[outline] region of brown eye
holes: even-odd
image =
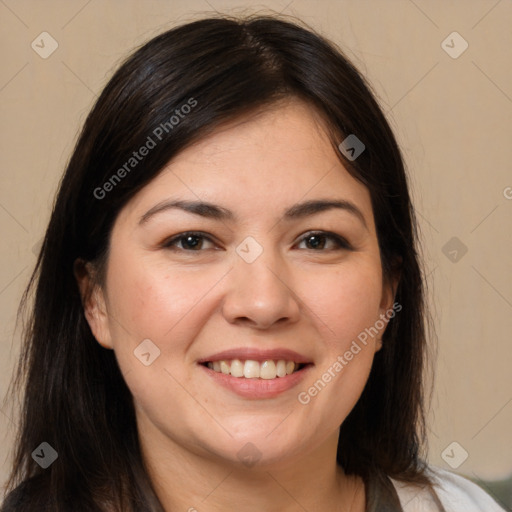
[[[334,243],[334,247],[331,246],[331,250],[342,249],[346,249],[350,251],[351,247],[349,243],[341,237],[333,233],[321,232],[313,232],[307,234],[301,239],[301,243],[305,241],[308,246],[307,249],[321,252],[326,246],[326,240]]]
[[[175,250],[175,249],[184,251],[193,252],[198,252],[205,247],[203,247],[205,241],[212,241],[207,237],[201,233],[193,232],[186,232],[175,236],[168,240],[163,244],[163,247]],[[181,243],[181,248],[176,246]]]

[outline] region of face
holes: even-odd
[[[211,460],[230,462],[251,461],[269,465],[293,460],[336,439],[339,427],[356,403],[366,382],[386,324],[381,320],[394,304],[390,287],[385,287],[369,191],[346,171],[330,144],[320,119],[306,104],[294,101],[227,125],[182,152],[122,209],[113,228],[105,281],[86,307],[86,315],[96,338],[104,347],[113,349],[135,403],[139,431],[143,439],[158,438],[168,445]],[[176,201],[210,204],[193,210],[170,205]],[[319,206],[301,207],[305,202],[337,202],[338,206]]]

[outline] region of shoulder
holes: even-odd
[[[496,501],[481,488],[471,481],[457,474],[434,466],[429,466],[428,474],[434,483],[434,488],[446,512],[506,512]],[[396,490],[404,512],[437,512],[438,509],[433,498],[426,488],[390,479]]]
[[[43,482],[42,478],[36,476],[22,482],[18,486],[5,496],[3,501],[0,506],[0,512],[21,512],[37,510],[42,512],[52,510],[52,499],[46,499],[44,491],[42,487]]]
[[[27,487],[26,483],[22,483],[17,487],[5,496],[4,500],[0,507],[0,512],[13,512],[18,510],[22,510],[22,507],[26,504],[27,492],[26,487]]]

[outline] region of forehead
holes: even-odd
[[[371,202],[368,190],[345,169],[329,138],[327,129],[320,115],[308,105],[298,100],[291,100],[223,124],[207,136],[180,152],[156,177],[133,198],[126,213],[140,213],[141,209],[150,208],[159,202],[170,198],[208,201],[220,204],[235,212],[239,218],[260,217],[268,213],[273,215],[277,212],[300,201],[319,198],[346,199],[356,203],[370,221],[372,217]]]
[[[292,165],[298,165],[301,160],[305,158],[309,161],[335,161],[333,149],[329,140],[326,126],[318,112],[308,105],[298,99],[289,99],[224,123],[216,128],[214,132],[183,151],[174,158],[171,167],[175,169],[183,163],[192,164],[197,161],[202,164],[206,161],[214,168],[236,160],[244,166],[239,166],[240,174],[246,174],[243,170],[264,172],[268,168],[274,169],[276,177],[280,175],[275,168],[275,164],[281,164],[283,172],[289,170]],[[251,156],[250,160],[244,158],[244,154]]]

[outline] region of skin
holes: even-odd
[[[95,287],[84,308],[95,339],[107,349],[113,349],[135,402],[137,422],[145,462],[161,502],[167,510],[218,511],[224,510],[267,511],[339,510],[362,512],[365,506],[364,485],[360,478],[347,476],[335,462],[339,427],[361,396],[385,327],[305,406],[298,401],[297,394],[308,389],[349,348],[353,340],[392,307],[396,281],[387,285],[383,275],[370,196],[366,187],[352,177],[338,159],[319,116],[309,106],[294,99],[248,117],[226,124],[178,155],[121,210],[113,228],[105,282]],[[305,355],[315,364],[301,384],[271,399],[245,399],[217,385],[195,361],[219,351],[244,346],[265,348],[286,347]],[[139,218],[163,200],[178,199],[210,201],[236,213],[238,222],[208,219],[176,209],[160,212],[139,226]],[[298,202],[320,198],[346,199],[354,203],[363,215],[367,226],[348,210],[332,209],[293,221],[279,220],[284,210]],[[150,366],[143,365],[132,352],[145,339],[149,339],[162,351]],[[249,235],[263,247],[263,253],[252,263],[245,262],[235,249]],[[333,232],[349,241],[353,249],[340,248],[329,238],[320,239],[319,249],[305,235],[312,230]],[[182,240],[167,248],[161,245],[173,236],[191,230],[204,232],[208,238],[199,240],[199,250]],[[249,442],[256,447],[261,458],[251,468],[241,463],[236,453]],[[83,293],[95,285],[90,272],[76,274]]]

